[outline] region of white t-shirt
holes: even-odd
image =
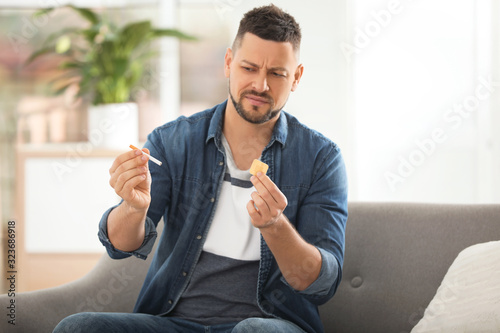
[[[260,231],[252,225],[246,206],[251,199],[251,193],[256,190],[250,180],[251,175],[248,170],[241,170],[236,167],[229,145],[224,136],[222,136],[222,141],[226,151],[227,161],[227,166],[225,175],[213,220],[203,247],[204,251],[223,256],[235,259],[244,260],[260,260]]]

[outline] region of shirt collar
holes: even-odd
[[[211,119],[205,143],[207,144],[212,138],[215,140],[217,145],[220,146],[221,144],[221,139],[222,129],[225,111],[227,103],[227,100],[222,103],[216,106],[214,113]]]
[[[216,142],[217,146],[221,144],[222,125],[223,125],[224,116],[228,100],[225,100],[224,102],[216,106],[215,109],[214,114],[211,120],[206,140],[206,144],[212,137]],[[273,130],[273,133],[270,141],[268,147],[272,145],[276,141],[280,142],[284,146],[286,142],[288,131],[288,127],[287,116],[286,112],[282,110]]]

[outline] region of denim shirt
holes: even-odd
[[[99,237],[111,258],[119,259],[133,255],[144,260],[150,252],[156,239],[156,226],[163,217],[164,228],[154,257],[135,306],[134,312],[167,315],[174,307],[185,289],[194,270],[215,212],[226,166],[226,156],[221,140],[222,127],[227,101],[213,108],[188,117],[182,117],[157,128],[149,135],[146,145],[152,155],[164,163],[161,167],[149,162],[152,179],[151,192],[151,203],[147,214],[145,239],[140,248],[132,252],[125,252],[114,248],[107,235],[107,218],[113,206],[102,217],[99,229]],[[344,162],[338,147],[323,135],[303,125],[295,118],[282,110],[275,126],[270,141],[262,153],[261,160],[270,166],[267,174],[286,196],[289,204],[283,212],[305,241],[317,247],[321,254],[322,264],[319,276],[306,290],[296,291],[285,280],[272,253],[261,235],[261,255],[257,291],[257,301],[260,308],[269,315],[292,321],[308,332],[323,332],[317,306],[326,302],[334,295],[341,278],[344,251],[345,229],[347,218],[347,180]],[[306,261],[296,263],[306,272],[310,262]]]

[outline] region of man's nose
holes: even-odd
[[[264,92],[269,90],[269,87],[267,81],[267,74],[265,73],[258,73],[260,74],[256,76],[253,82],[252,88],[256,91],[259,92]]]

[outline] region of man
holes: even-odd
[[[100,224],[99,236],[110,256],[117,259],[134,255],[143,259],[149,254],[156,237],[156,225],[163,216],[164,229],[133,314],[84,313],[68,317],[57,326],[57,332],[81,326],[107,332],[323,332],[317,307],[332,297],[340,281],[344,247],[344,233],[347,216],[347,185],[344,163],[338,147],[319,133],[307,128],[282,110],[291,91],[296,89],[303,73],[303,66],[299,64],[300,28],[292,16],[271,5],[254,9],[244,16],[232,47],[226,51],[224,72],[229,81],[229,98],[221,104],[187,118],[183,117],[155,129],[149,136],[144,150],[163,162],[162,166],[147,163],[148,158],[138,150],[125,153],[117,157],[110,170],[110,184],[123,201],[105,213]],[[269,165],[267,174],[250,175],[248,170],[255,158]]]

